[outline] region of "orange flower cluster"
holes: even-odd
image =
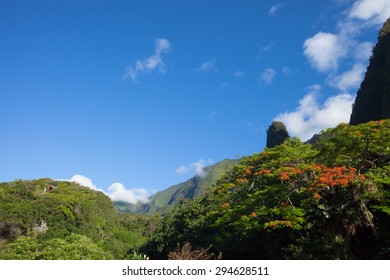
[[[254,173],[255,175],[260,176],[263,174],[267,174],[271,173],[271,170],[265,169]]]
[[[288,172],[283,172],[281,173],[280,174],[280,180],[285,181],[290,179],[290,176]]]
[[[320,200],[322,198],[320,194],[319,193],[315,193],[313,196],[314,199],[316,200]]]
[[[229,208],[230,204],[226,202],[227,203],[222,204],[221,208],[222,207],[224,209],[225,209]]]
[[[329,168],[328,168],[324,166],[323,165],[322,172],[319,176],[318,181],[317,183],[321,186],[332,186],[330,187],[338,186],[345,187],[353,180],[355,180],[356,176],[356,169],[352,167],[347,167],[345,166]],[[365,180],[365,176],[359,176],[359,179],[364,180]]]
[[[283,168],[283,173],[282,171],[279,175],[280,180],[284,181],[289,180],[290,180],[290,178],[303,173],[304,172],[300,169],[295,168],[291,167],[285,167],[287,168]]]
[[[244,171],[246,175],[247,173],[247,175],[251,174],[251,171],[249,169],[245,169]]]

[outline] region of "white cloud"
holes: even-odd
[[[70,179],[54,179],[57,181],[63,181],[74,182],[80,184],[80,185],[91,189],[96,191],[100,191],[106,194],[107,194],[103,189],[99,188],[97,188],[90,178],[84,176],[79,174],[75,174],[77,175],[73,175]]]
[[[350,89],[356,89],[359,87],[364,75],[366,68],[363,64],[359,63],[355,63],[357,64],[354,64],[351,70],[345,72],[340,75],[335,77],[331,80],[331,84],[342,91],[347,91]]]
[[[148,197],[150,196],[146,189],[142,188],[134,189],[126,189],[124,185],[121,183],[114,183],[109,186],[108,191],[108,196],[114,201],[121,201],[133,204],[135,204],[139,202],[142,203],[147,203],[148,201]]]
[[[366,65],[371,54],[373,44],[370,42],[359,42],[359,35],[364,29],[376,27],[376,28],[390,17],[390,0],[357,0],[346,12],[346,17],[336,23],[338,30],[335,34],[331,33],[319,32],[312,37],[307,39],[303,44],[304,54],[312,66],[319,71],[328,74],[332,80],[333,76],[337,75],[344,78],[348,77],[352,78],[352,75],[358,73],[356,65],[353,73],[348,69],[345,73],[337,74],[339,66],[343,60],[355,65],[361,64]],[[336,82],[332,84],[338,86]]]
[[[101,191],[109,197],[114,201],[122,201],[127,202],[132,204],[136,204],[137,202],[146,203],[150,195],[147,190],[143,188],[127,189],[125,187],[122,183],[115,183],[111,184],[108,188],[108,192],[104,191],[103,189],[99,188],[93,183],[91,179],[86,177],[82,175],[76,174],[70,179],[58,179],[58,181],[64,181],[75,182],[83,186],[91,189],[97,191]]]
[[[89,188],[93,190],[98,190],[96,186],[97,185],[94,185],[91,179],[86,177],[82,175],[77,174],[77,175],[72,176],[72,178],[65,181],[75,182],[81,185]]]
[[[277,73],[274,69],[270,68],[267,68],[261,75],[261,80],[266,84],[271,84],[274,79]]]
[[[349,122],[350,115],[352,110],[352,105],[354,100],[354,96],[347,94],[341,94],[329,97],[322,105],[318,104],[317,97],[320,87],[317,85],[310,88],[310,92],[301,99],[298,106],[295,111],[283,113],[275,117],[275,120],[282,121],[286,126],[290,135],[299,137],[301,140],[305,141],[311,138],[314,134],[318,133],[322,130],[332,127],[334,127],[343,122]]]
[[[355,59],[359,61],[368,61],[372,53],[373,45],[371,42],[364,42],[357,45],[354,52]]]
[[[180,174],[195,173],[195,175],[200,176],[201,176],[205,175],[204,168],[208,165],[213,163],[215,162],[211,159],[206,160],[202,159],[199,160],[193,163],[186,165],[182,165],[176,169],[176,173]]]
[[[282,7],[283,6],[279,3],[276,4],[272,6],[271,7],[268,12],[269,15],[271,16],[275,15],[277,11],[279,11]]]
[[[338,67],[338,60],[346,54],[346,50],[342,43],[337,35],[330,33],[319,32],[315,35],[304,42],[304,54],[314,68],[321,72],[335,71]]]
[[[168,52],[171,47],[169,40],[161,38],[156,40],[154,54],[144,59],[137,60],[134,65],[128,65],[125,70],[124,79],[131,79],[134,83],[138,83],[138,76],[142,73],[146,72],[147,73],[151,72],[156,71],[160,73],[165,73],[165,64],[162,59],[161,55]]]
[[[156,45],[155,52],[158,56],[159,55],[162,53],[170,51],[171,45],[168,39],[160,38],[156,40]]]
[[[211,59],[211,60],[201,63],[202,64],[198,67],[194,69],[194,71],[199,72],[203,72],[216,71],[216,59]]]
[[[176,169],[176,173],[181,174],[185,174],[189,172],[190,168],[187,166],[183,165],[181,166]]]
[[[349,13],[349,17],[353,19],[357,19],[361,20],[368,21],[374,24],[380,24],[386,21],[390,15],[390,0],[359,0],[354,3],[352,8]]]

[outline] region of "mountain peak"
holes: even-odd
[[[390,118],[390,20],[389,18],[380,31],[378,37],[378,41],[373,50],[369,65],[363,81],[360,88],[357,93],[350,120],[350,124],[354,125],[367,122],[374,120],[378,120]]]

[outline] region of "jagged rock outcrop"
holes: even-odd
[[[388,19],[379,32],[378,41],[373,50],[372,56],[363,81],[360,88],[357,93],[350,120],[350,124],[354,125],[374,120],[378,120],[390,118],[390,19]]]
[[[289,138],[289,135],[286,127],[283,123],[278,121],[274,121],[269,127],[267,130],[267,138],[266,147],[271,148],[281,144],[288,138]]]

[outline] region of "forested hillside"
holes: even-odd
[[[120,259],[133,258],[138,247],[142,244],[153,227],[154,222],[152,217],[132,216],[117,213],[111,200],[101,192],[97,192],[74,183],[54,181],[49,178],[29,181],[18,180],[13,182],[0,184],[0,259]]]
[[[381,120],[353,126],[342,124],[321,134],[315,146],[303,143],[298,139],[288,139],[282,144],[245,158],[222,177],[204,197],[179,206],[166,216],[158,229],[143,247],[144,252],[154,258],[167,258],[169,253],[189,244],[193,250],[206,250],[225,259],[390,259],[390,120]]]

